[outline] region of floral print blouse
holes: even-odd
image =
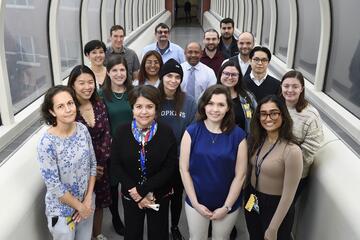
[[[58,199],[68,192],[80,201],[82,201],[87,189],[90,176],[96,176],[96,160],[90,135],[86,127],[81,123],[77,122],[75,133],[68,137],[58,137],[46,131],[41,138],[37,148],[41,174],[47,188],[45,199],[46,211],[46,216],[63,216],[61,217],[71,216],[75,210],[68,205],[60,202]]]

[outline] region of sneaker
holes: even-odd
[[[92,239],[95,240],[107,240],[109,239],[102,234],[100,234],[98,235],[94,238]]]
[[[177,226],[175,227],[171,227],[172,239],[175,240],[185,240],[185,239],[181,234],[178,227]]]

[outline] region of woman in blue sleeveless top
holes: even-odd
[[[198,110],[197,122],[189,126],[185,132],[181,142],[180,161],[180,171],[186,194],[185,210],[189,227],[190,239],[207,239],[209,221],[212,221],[212,237],[215,239],[228,239],[237,218],[241,204],[240,192],[246,176],[247,166],[247,150],[246,135],[244,131],[235,125],[234,114],[232,107],[232,101],[229,91],[225,86],[219,85],[215,85],[208,88],[204,93],[199,101]]]

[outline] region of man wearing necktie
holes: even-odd
[[[186,45],[185,52],[186,61],[180,65],[183,67],[184,76],[181,85],[182,90],[193,97],[197,101],[205,90],[210,86],[216,84],[217,80],[214,71],[210,68],[204,64],[200,62],[200,60],[202,53],[202,49],[200,44],[196,42],[191,42]]]

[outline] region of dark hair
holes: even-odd
[[[43,121],[44,119],[45,124],[50,125],[55,127],[57,124],[56,117],[53,116],[50,112],[50,110],[54,110],[53,107],[54,107],[53,98],[56,95],[61,92],[67,92],[70,94],[76,104],[76,98],[73,89],[63,85],[57,85],[48,89],[46,93],[45,92],[44,100],[41,106],[41,114]]]
[[[139,97],[141,96],[149,100],[155,104],[156,111],[159,109],[161,100],[160,99],[160,94],[159,90],[155,87],[151,85],[141,85],[133,88],[129,93],[129,98],[128,96],[129,103],[132,109],[134,108],[134,105]]]
[[[145,64],[148,57],[152,56],[152,55],[156,57],[159,62],[160,66],[159,70],[160,71],[161,68],[163,64],[162,58],[160,54],[155,50],[151,50],[147,52],[146,51],[145,55],[144,55],[140,66],[140,70],[138,76],[139,85],[143,85],[145,83],[145,79],[148,78],[145,68]],[[158,75],[159,73],[158,71]]]
[[[262,46],[257,46],[255,47],[251,50],[249,55],[250,59],[252,59],[255,53],[255,52],[260,51],[265,52],[267,55],[269,62],[271,59],[271,54],[270,50],[266,47]]]
[[[110,29],[110,36],[112,36],[112,34],[114,31],[121,30],[123,31],[125,37],[125,29],[120,25],[113,25]]]
[[[96,80],[95,76],[93,72],[90,68],[85,65],[78,65],[74,67],[70,73],[67,86],[73,89],[76,94],[74,87],[75,82],[80,75],[83,74],[87,74],[91,75],[94,81],[94,91],[91,96],[90,99],[91,102],[94,102],[99,100],[99,97],[97,91],[96,84]],[[75,100],[76,101],[79,106],[80,104],[77,98],[76,97]]]
[[[244,83],[242,74],[241,70],[237,64],[231,60],[229,60],[227,61],[221,65],[219,72],[218,71],[217,82],[218,84],[222,84],[221,81],[221,77],[224,70],[228,67],[235,67],[239,73],[238,81],[234,88],[237,94],[246,99],[249,104],[250,102],[250,107],[253,108],[253,105],[252,100],[248,93],[247,89]],[[253,112],[256,109],[252,109]]]
[[[183,106],[185,98],[185,94],[182,90],[180,85],[179,85],[176,90],[174,95],[175,107],[175,111],[178,117]],[[161,103],[163,103],[166,101],[167,97],[164,89],[163,78],[163,77],[167,75],[165,74],[161,79],[160,83],[158,87],[158,88],[160,92]]]
[[[111,80],[108,74],[115,65],[122,64],[125,68],[127,73],[126,76],[127,76],[124,85],[126,89],[126,92],[131,90],[132,86],[132,84],[129,79],[130,79],[130,74],[128,70],[127,62],[126,62],[125,58],[118,54],[111,54],[108,58],[106,62],[106,66],[107,74],[104,81],[104,85],[102,87],[106,100],[111,101],[112,101],[112,97]]]
[[[234,23],[233,19],[229,18],[225,18],[220,21],[220,26],[221,28],[221,24],[226,24],[231,23],[232,27],[234,27]]]
[[[260,110],[262,105],[266,103],[271,102],[275,103],[280,110],[282,119],[282,123],[279,130],[279,134],[278,138],[280,141],[285,140],[285,141],[297,144],[294,136],[292,132],[293,122],[287,108],[285,103],[276,95],[268,95],[261,100],[258,104],[253,117],[250,124],[251,139],[249,148],[251,157],[255,152],[265,140],[267,135],[266,131],[261,124],[260,119]]]
[[[301,72],[294,70],[292,70],[288,72],[282,77],[281,84],[282,84],[285,79],[290,78],[296,78],[300,83],[303,89],[295,106],[295,108],[297,112],[301,112],[308,104],[308,102],[305,98],[305,93],[304,78]],[[285,100],[283,96],[280,87],[280,97],[284,102]]]
[[[165,28],[169,30],[170,30],[169,26],[167,24],[163,23],[158,23],[160,24],[156,25],[155,30],[155,34],[157,32],[158,28]]]
[[[211,29],[207,29],[204,33],[203,37],[205,38],[205,34],[209,32],[215,32],[217,36],[218,40],[220,38],[219,33],[213,28],[209,28]]]
[[[102,41],[98,40],[93,40],[89,41],[89,42],[85,44],[84,49],[84,53],[86,56],[92,51],[95,49],[100,49],[102,48],[106,53],[106,46]]]
[[[209,102],[210,101],[212,96],[215,95],[220,94],[224,94],[226,97],[226,101],[229,108],[229,109],[222,120],[220,127],[221,131],[224,132],[230,132],[235,126],[235,117],[233,109],[233,103],[231,97],[230,92],[228,88],[222,85],[218,84],[208,87],[201,97],[198,104],[198,110],[196,119],[199,121],[203,121],[203,120],[207,119],[207,117],[205,111],[205,107]]]

